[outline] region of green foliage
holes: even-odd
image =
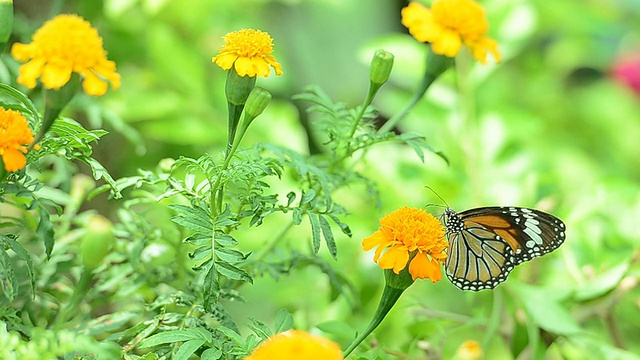
[[[537,207],[556,214],[567,223],[567,242],[556,252],[518,267],[496,290],[465,294],[444,280],[435,284],[420,282],[411,287],[371,337],[357,348],[349,359],[456,358],[464,340],[477,340],[486,358],[581,359],[638,359],[638,249],[635,231],[639,210],[637,139],[640,134],[638,96],[610,76],[618,53],[629,51],[638,28],[637,11],[628,4],[585,4],[581,2],[486,2],[492,36],[500,42],[502,64],[482,66],[463,53],[456,58],[456,67],[443,74],[393,131],[379,131],[380,122],[396,116],[409,99],[423,71],[426,46],[397,31],[396,5],[384,1],[373,8],[362,0],[346,1],[339,10],[331,2],[263,3],[248,10],[247,5],[196,0],[186,7],[176,2],[80,2],[65,5],[65,12],[80,13],[97,27],[123,79],[122,88],[102,98],[76,97],[34,150],[28,152],[26,169],[0,176],[0,358],[242,359],[270,336],[294,328],[320,332],[346,348],[373,316],[383,282],[381,271],[361,249],[361,239],[376,231],[379,216],[405,205],[423,207],[436,199],[424,186],[434,188],[456,211],[496,203]],[[268,29],[275,39],[275,53],[286,74],[257,81],[274,96],[266,110],[243,128],[240,146],[229,150],[224,81],[227,75],[209,62],[225,33],[246,26]],[[45,105],[40,87],[28,91],[15,83],[19,65],[5,52],[0,61],[0,106],[21,112],[37,132]],[[82,261],[82,240],[90,231],[90,219],[100,214],[113,222],[112,250],[91,270]],[[396,56],[391,78],[375,97],[352,106],[366,96],[366,68],[356,61],[381,46]],[[13,39],[27,43],[43,14],[17,2]],[[318,152],[308,150],[307,140],[319,143]]]

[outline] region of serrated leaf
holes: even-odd
[[[265,339],[270,338],[273,334],[270,328],[263,323],[255,319],[249,319],[252,321],[252,325],[249,326],[260,338]]]
[[[112,189],[114,198],[118,199],[122,197],[118,185],[106,169],[100,162],[93,158],[83,156],[78,158],[83,161],[91,168],[94,179],[97,180],[103,179],[110,187]]]
[[[6,252],[3,245],[0,249],[0,286],[2,289],[5,296],[10,303],[14,301],[17,295],[16,290],[18,286],[14,273],[11,260],[9,256]]]
[[[240,344],[244,341],[243,340],[240,335],[236,330],[224,326],[220,326],[216,328],[216,330],[222,333],[226,336],[234,341],[235,343]]]
[[[280,309],[276,315],[274,323],[274,329],[275,333],[280,333],[292,329],[294,321],[292,314],[288,310],[283,308],[284,309]]]
[[[291,205],[295,200],[297,196],[295,192],[292,191],[287,194],[287,207],[291,206]]]
[[[294,208],[293,212],[292,213],[292,218],[295,225],[300,225],[302,221],[302,217],[303,211],[301,208]]]
[[[216,248],[215,253],[218,258],[225,262],[233,264],[246,260],[247,256],[241,252],[233,249],[223,248]]]
[[[322,232],[324,238],[328,249],[332,257],[337,261],[337,246],[335,242],[331,228],[329,223],[324,216],[320,215],[319,218],[320,225]]]
[[[230,235],[228,234],[223,233],[220,231],[216,231],[215,237],[215,241],[218,245],[226,247],[230,247],[234,246],[238,244],[238,241]]]
[[[180,329],[178,330],[169,330],[161,333],[155,334],[141,341],[138,345],[139,348],[144,348],[156,346],[164,344],[194,340],[194,339],[204,341],[200,336],[189,329]]]
[[[47,259],[50,259],[51,252],[52,252],[55,240],[54,236],[55,234],[53,225],[50,220],[50,216],[46,209],[42,206],[38,208],[38,212],[40,217],[38,225],[36,229],[36,236],[44,242]]]
[[[243,270],[228,263],[220,261],[216,261],[218,262],[214,262],[216,270],[222,275],[227,277],[233,280],[240,280],[248,282],[253,284],[253,280],[249,274]]]
[[[307,191],[302,193],[302,197],[300,203],[301,206],[310,203],[316,196],[316,191],[312,189],[310,189]]]
[[[172,359],[177,360],[188,360],[190,356],[194,354],[202,345],[204,345],[205,341],[201,339],[196,340],[190,340],[183,343],[179,348],[172,358]]]
[[[211,312],[217,302],[219,296],[220,288],[217,269],[213,266],[213,262],[211,261],[206,275],[205,276],[203,287],[203,293],[204,307],[207,312]]]
[[[330,214],[327,215],[340,227],[340,228],[342,232],[346,235],[350,237],[352,236],[352,233],[348,225],[339,220],[337,216]]]
[[[203,209],[198,207],[194,207],[176,204],[173,204],[168,206],[179,214],[171,218],[172,221],[188,229],[202,233],[213,233],[213,226],[209,214]]]
[[[320,238],[320,232],[321,234],[319,219],[318,221],[318,216],[317,214],[308,212],[310,213],[307,214],[311,225],[312,233],[312,237],[313,251],[316,255],[319,251],[321,239]]]
[[[210,348],[202,352],[200,359],[201,360],[217,360],[221,358],[223,354],[221,350],[216,348]]]
[[[25,262],[27,269],[29,279],[32,293],[32,297],[35,298],[35,276],[33,264],[31,257],[27,251],[16,241],[6,236],[0,235],[0,238],[15,252],[18,257]]]
[[[37,122],[35,123],[40,123],[40,117],[37,108],[27,95],[12,87],[8,85],[0,83],[0,94],[4,94],[14,98],[21,102],[24,105],[25,109],[29,111],[30,115]]]

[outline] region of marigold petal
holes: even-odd
[[[92,72],[88,72],[84,74],[84,78],[82,82],[82,86],[86,94],[93,96],[100,96],[105,94],[108,88],[108,84],[97,76]]]
[[[33,46],[30,44],[14,43],[11,50],[11,54],[17,61],[21,62],[25,62],[29,60],[33,57]]]
[[[238,75],[243,76],[251,76],[249,77],[255,76],[255,71],[249,58],[244,57],[240,57],[235,61],[234,66],[234,68],[238,74]]]
[[[4,164],[5,169],[7,172],[11,172],[19,170],[25,167],[26,163],[26,159],[25,155],[21,152],[15,149],[5,149],[4,153],[2,157]]]
[[[233,54],[225,53],[226,54],[221,54],[212,58],[212,61],[218,65],[220,67],[225,70],[227,70],[231,69],[234,63],[238,58],[238,56]]]
[[[257,75],[263,77],[267,77],[269,76],[270,72],[269,64],[262,58],[252,58],[251,62],[255,71]]]
[[[271,56],[267,56],[264,58],[267,63],[273,67],[276,74],[278,76],[282,75],[283,73],[281,64],[276,61],[275,57]]]
[[[51,63],[47,63],[42,70],[42,75],[41,80],[43,84],[46,88],[53,89],[58,89],[65,85],[71,77],[72,71],[71,63],[66,65],[68,66]]]
[[[433,42],[432,47],[434,53],[444,55],[450,57],[455,57],[461,49],[462,43],[460,36],[456,33],[451,31],[443,31],[440,35],[439,39]]]
[[[42,72],[45,62],[43,59],[36,59],[28,62],[19,67],[19,75],[17,79],[18,83],[27,87],[31,89],[35,87],[37,83],[37,78],[41,76]]]
[[[379,266],[383,269],[393,269],[394,273],[398,274],[402,270],[405,268],[409,259],[409,255],[408,250],[397,247],[391,247],[381,257],[378,262]]]
[[[419,279],[423,279],[428,278],[434,283],[442,279],[442,275],[441,270],[439,262],[429,258],[426,253],[420,252],[410,261],[409,267],[409,272],[412,276],[413,280]]]

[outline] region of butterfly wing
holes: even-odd
[[[481,207],[457,213],[450,209],[445,212],[447,231],[449,242],[449,251],[445,266],[447,276],[453,284],[462,289],[475,291],[493,288],[505,280],[516,265],[552,251],[561,245],[565,238],[565,226],[562,221],[552,215],[533,209],[514,207]]]

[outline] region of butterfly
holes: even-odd
[[[519,207],[482,207],[471,209],[458,213],[448,207],[443,214],[449,246],[445,267],[447,277],[454,285],[463,290],[479,291],[485,289],[492,289],[505,280],[514,267],[521,263],[546,254],[558,248],[565,240],[565,224],[555,216],[538,210]]]

